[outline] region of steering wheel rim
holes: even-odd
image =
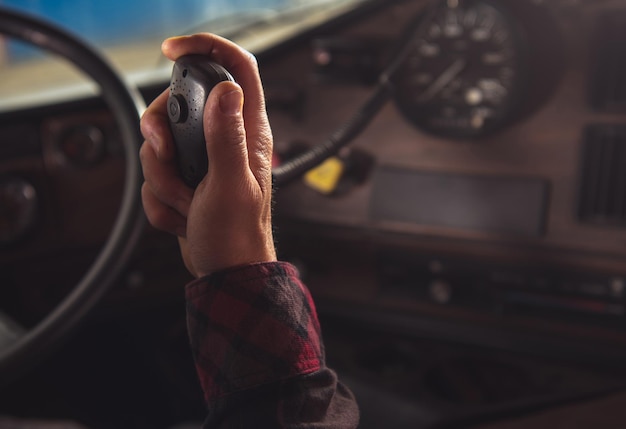
[[[97,50],[67,31],[38,18],[0,6],[0,35],[6,35],[34,45],[64,58],[81,70],[100,86],[103,97],[115,118],[120,131],[125,158],[125,180],[121,205],[109,237],[94,262],[71,292],[45,317],[33,328],[20,335],[11,343],[0,350],[0,385],[12,381],[25,369],[35,363],[80,321],[95,305],[117,278],[132,252],[140,236],[145,219],[141,205],[140,192],[142,177],[139,156],[139,147],[142,141],[139,126],[140,117],[145,109],[145,104],[137,89],[127,86],[114,69]]]

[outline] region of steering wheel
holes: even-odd
[[[0,310],[0,384],[14,380],[19,373],[33,364],[83,319],[114,282],[130,255],[141,233],[144,219],[140,196],[142,178],[139,157],[139,149],[141,138],[139,127],[140,116],[145,108],[144,102],[137,90],[127,86],[118,74],[96,50],[66,31],[39,19],[25,14],[0,7],[0,33],[31,44],[65,58],[96,82],[99,86],[103,97],[115,118],[119,127],[125,155],[125,181],[120,209],[110,234],[95,260],[75,287],[58,305],[33,328],[26,330]]]

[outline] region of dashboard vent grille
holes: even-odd
[[[579,215],[582,221],[596,224],[616,226],[626,226],[626,126],[597,125],[589,127],[586,131],[583,151],[582,178]]]
[[[600,111],[615,112],[626,112],[626,11],[617,12],[613,10],[610,14],[606,14],[600,17],[598,23],[593,44],[593,59],[594,68],[592,72],[591,92],[590,96],[592,107]]]

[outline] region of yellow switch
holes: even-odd
[[[304,176],[304,180],[307,185],[321,193],[330,194],[336,189],[344,171],[344,164],[338,157],[330,157],[320,165],[308,171]]]

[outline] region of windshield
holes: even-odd
[[[167,37],[205,31],[216,33],[235,41],[253,53],[264,49],[344,12],[363,0],[120,0],[95,1],[73,0],[0,0],[0,5],[37,15],[64,27],[103,51],[117,69],[121,71],[130,83],[141,86],[166,81],[171,71],[171,65],[160,53],[161,42]],[[63,101],[96,94],[97,88],[63,60],[55,58],[14,40],[3,40],[0,35],[0,112]]]

